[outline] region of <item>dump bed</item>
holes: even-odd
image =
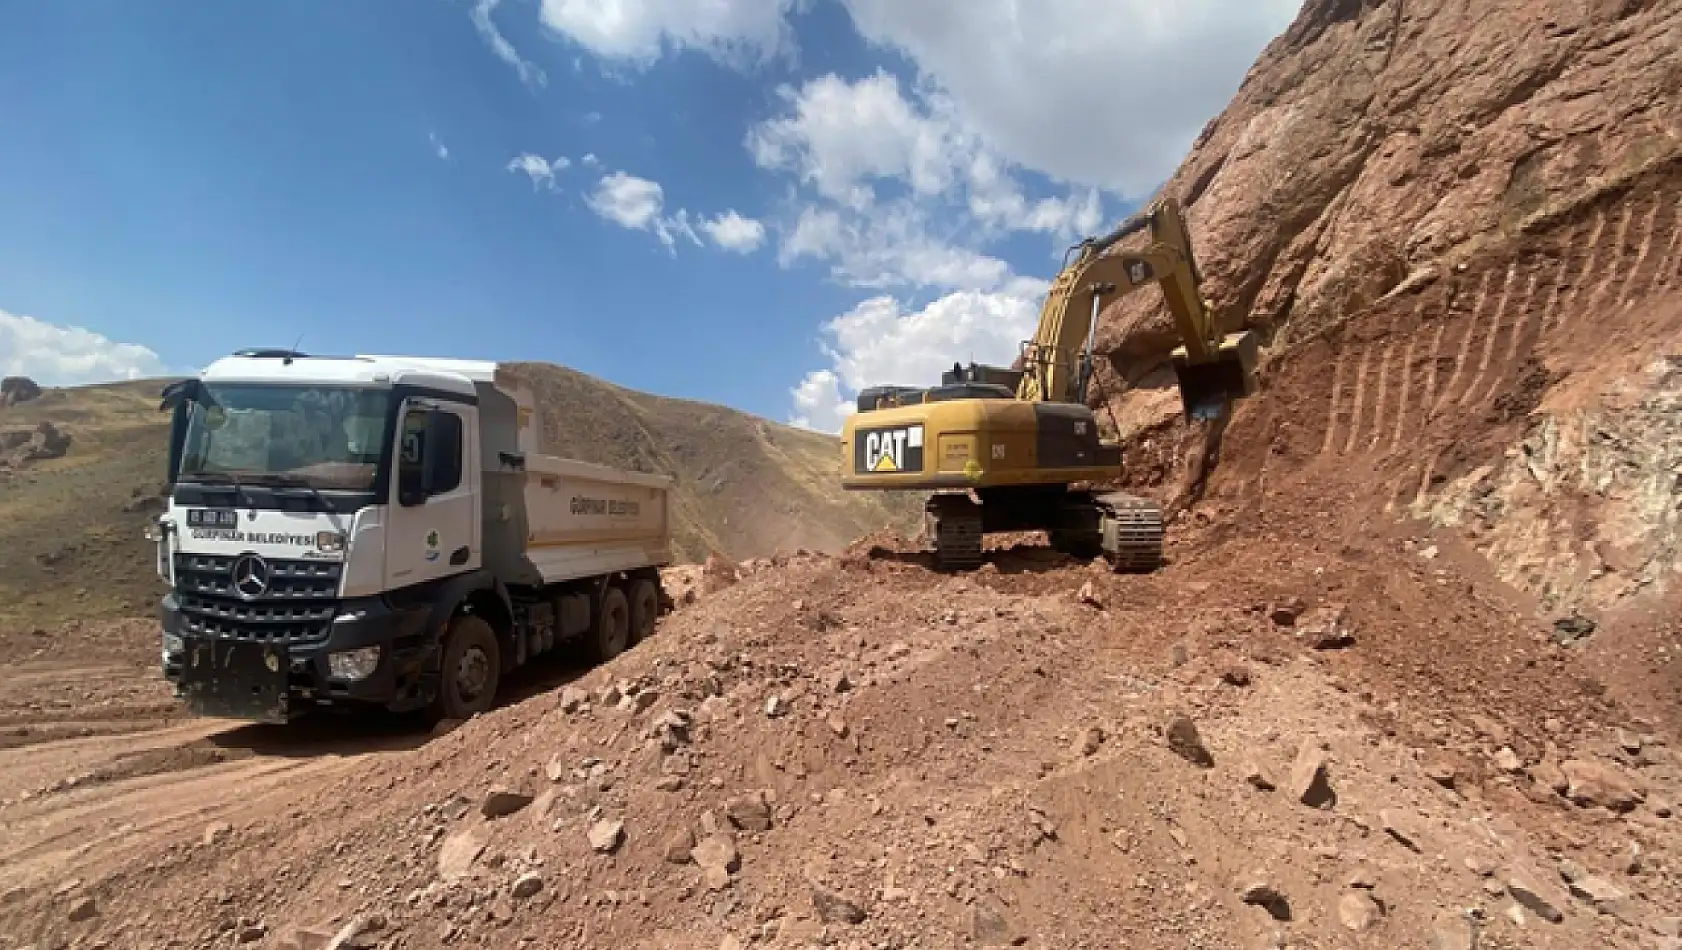
[[[670,480],[666,477],[536,454],[526,460],[524,495],[527,524],[525,555],[547,584],[583,576],[670,564]]]

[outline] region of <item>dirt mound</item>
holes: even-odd
[[[203,834],[179,827],[120,858],[90,858],[71,892],[41,864],[13,863],[19,893],[0,915],[20,938],[205,943],[362,927],[383,946],[438,947],[532,942],[624,947],[1008,945],[1088,947],[1427,945],[1435,929],[1470,928],[1493,946],[1641,946],[1642,935],[1681,911],[1674,812],[1682,776],[1669,740],[1576,679],[1547,633],[1481,597],[1444,595],[1478,582],[1421,558],[1396,571],[1387,542],[1327,555],[1288,539],[1234,584],[1202,581],[1232,543],[1185,538],[1181,560],[1155,577],[1119,577],[1080,563],[1036,564],[1025,549],[997,551],[975,576],[943,576],[893,554],[790,557],[676,611],[653,640],[567,685],[472,721],[418,750],[368,760],[317,785],[294,785],[282,814],[268,805],[222,810]],[[18,829],[97,790],[43,789],[17,808]],[[93,901],[95,916],[71,919],[77,902]]]

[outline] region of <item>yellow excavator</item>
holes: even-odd
[[[856,409],[844,423],[841,442],[844,490],[932,491],[925,505],[925,525],[941,569],[963,570],[980,566],[985,533],[1045,530],[1054,549],[1087,559],[1103,555],[1116,571],[1150,571],[1161,563],[1165,532],[1161,504],[1141,496],[1076,487],[1119,478],[1122,468],[1121,444],[1101,438],[1087,395],[1093,379],[1094,339],[1099,312],[1111,301],[1153,283],[1161,287],[1181,341],[1171,357],[1187,418],[1220,419],[1234,401],[1255,393],[1258,341],[1249,329],[1223,335],[1200,289],[1201,279],[1179,205],[1163,196],[1108,234],[1071,247],[1043,305],[1035,337],[1024,343],[1014,367],[954,364],[937,387],[873,386],[859,392]],[[1148,242],[1137,250],[1116,249],[1123,240],[1148,230]]]

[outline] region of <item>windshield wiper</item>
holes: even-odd
[[[199,485],[210,490],[223,491],[230,491],[241,495],[246,484],[232,473],[221,471],[201,471],[181,474],[179,480]]]

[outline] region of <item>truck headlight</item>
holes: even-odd
[[[350,681],[356,681],[364,679],[373,673],[378,663],[380,655],[380,647],[376,645],[352,650],[331,653],[328,658],[330,674],[335,679]]]

